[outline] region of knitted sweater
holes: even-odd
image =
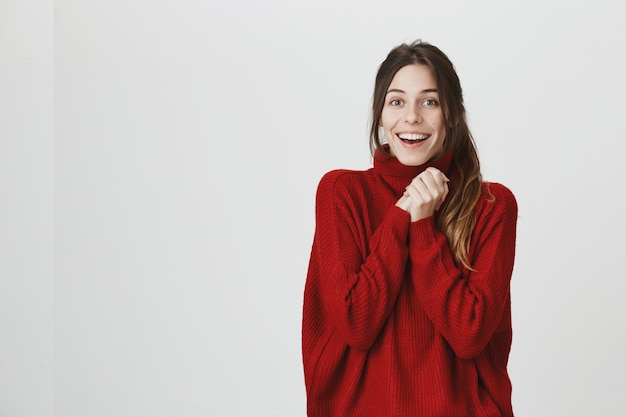
[[[316,201],[316,225],[304,295],[302,334],[303,361],[309,417],[480,417],[512,417],[511,384],[506,370],[512,338],[510,300],[510,281],[514,264],[517,206],[514,196],[504,185],[486,182],[476,210],[477,222],[472,236],[469,257],[474,271],[456,265],[445,235],[436,228],[434,216],[411,223],[409,214],[395,205],[411,179],[431,165],[449,174],[450,153],[436,161],[417,167],[404,166],[395,158],[376,154],[373,168],[365,171],[338,170],[327,173],[320,181]]]

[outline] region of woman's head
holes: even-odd
[[[389,101],[389,90],[392,83],[397,83],[399,78],[395,76],[403,76],[409,66],[427,68],[435,84],[439,110],[441,114],[445,139],[442,144],[444,152],[450,150],[457,154],[458,148],[470,145],[473,146],[467,125],[460,82],[452,63],[442,51],[433,45],[419,41],[408,44],[403,44],[393,48],[380,66],[377,73],[373,98],[372,117],[372,122],[370,134],[370,146],[373,153],[377,149],[382,149],[382,145],[385,141],[379,128],[383,125],[383,116],[391,105]],[[407,114],[413,110],[407,109]],[[392,133],[385,129],[387,134]],[[416,97],[405,97],[412,99]]]

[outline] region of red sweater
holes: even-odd
[[[445,235],[436,228],[434,216],[412,223],[409,214],[395,205],[411,179],[429,166],[435,166],[445,172],[449,172],[450,154],[434,162],[418,167],[403,166],[396,158],[375,157],[373,168],[366,171],[335,170],[325,175],[319,183],[316,202],[316,226],[304,296],[302,339],[308,417],[444,417],[513,416],[511,404],[511,384],[506,370],[511,343],[510,281],[514,262],[517,210],[516,200],[508,188],[496,183],[484,184],[495,199],[484,193],[477,206],[477,223],[471,241],[470,260],[475,272],[456,265]]]

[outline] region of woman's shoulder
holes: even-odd
[[[320,180],[318,188],[321,189],[335,189],[338,187],[345,187],[356,184],[361,184],[369,179],[372,169],[364,170],[334,169],[324,174]]]
[[[482,186],[483,188],[483,193],[492,194],[495,196],[500,196],[503,198],[511,199],[515,200],[515,197],[512,191],[506,186],[500,183],[496,182],[483,182]]]
[[[483,182],[482,187],[483,192],[481,200],[488,204],[492,204],[494,207],[498,207],[504,210],[517,212],[517,201],[515,196],[511,190],[506,186],[497,182]]]

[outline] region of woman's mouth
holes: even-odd
[[[399,133],[401,134],[397,134],[398,138],[403,141],[403,142],[408,144],[420,142],[425,140],[429,138],[431,136],[426,134],[410,133]]]

